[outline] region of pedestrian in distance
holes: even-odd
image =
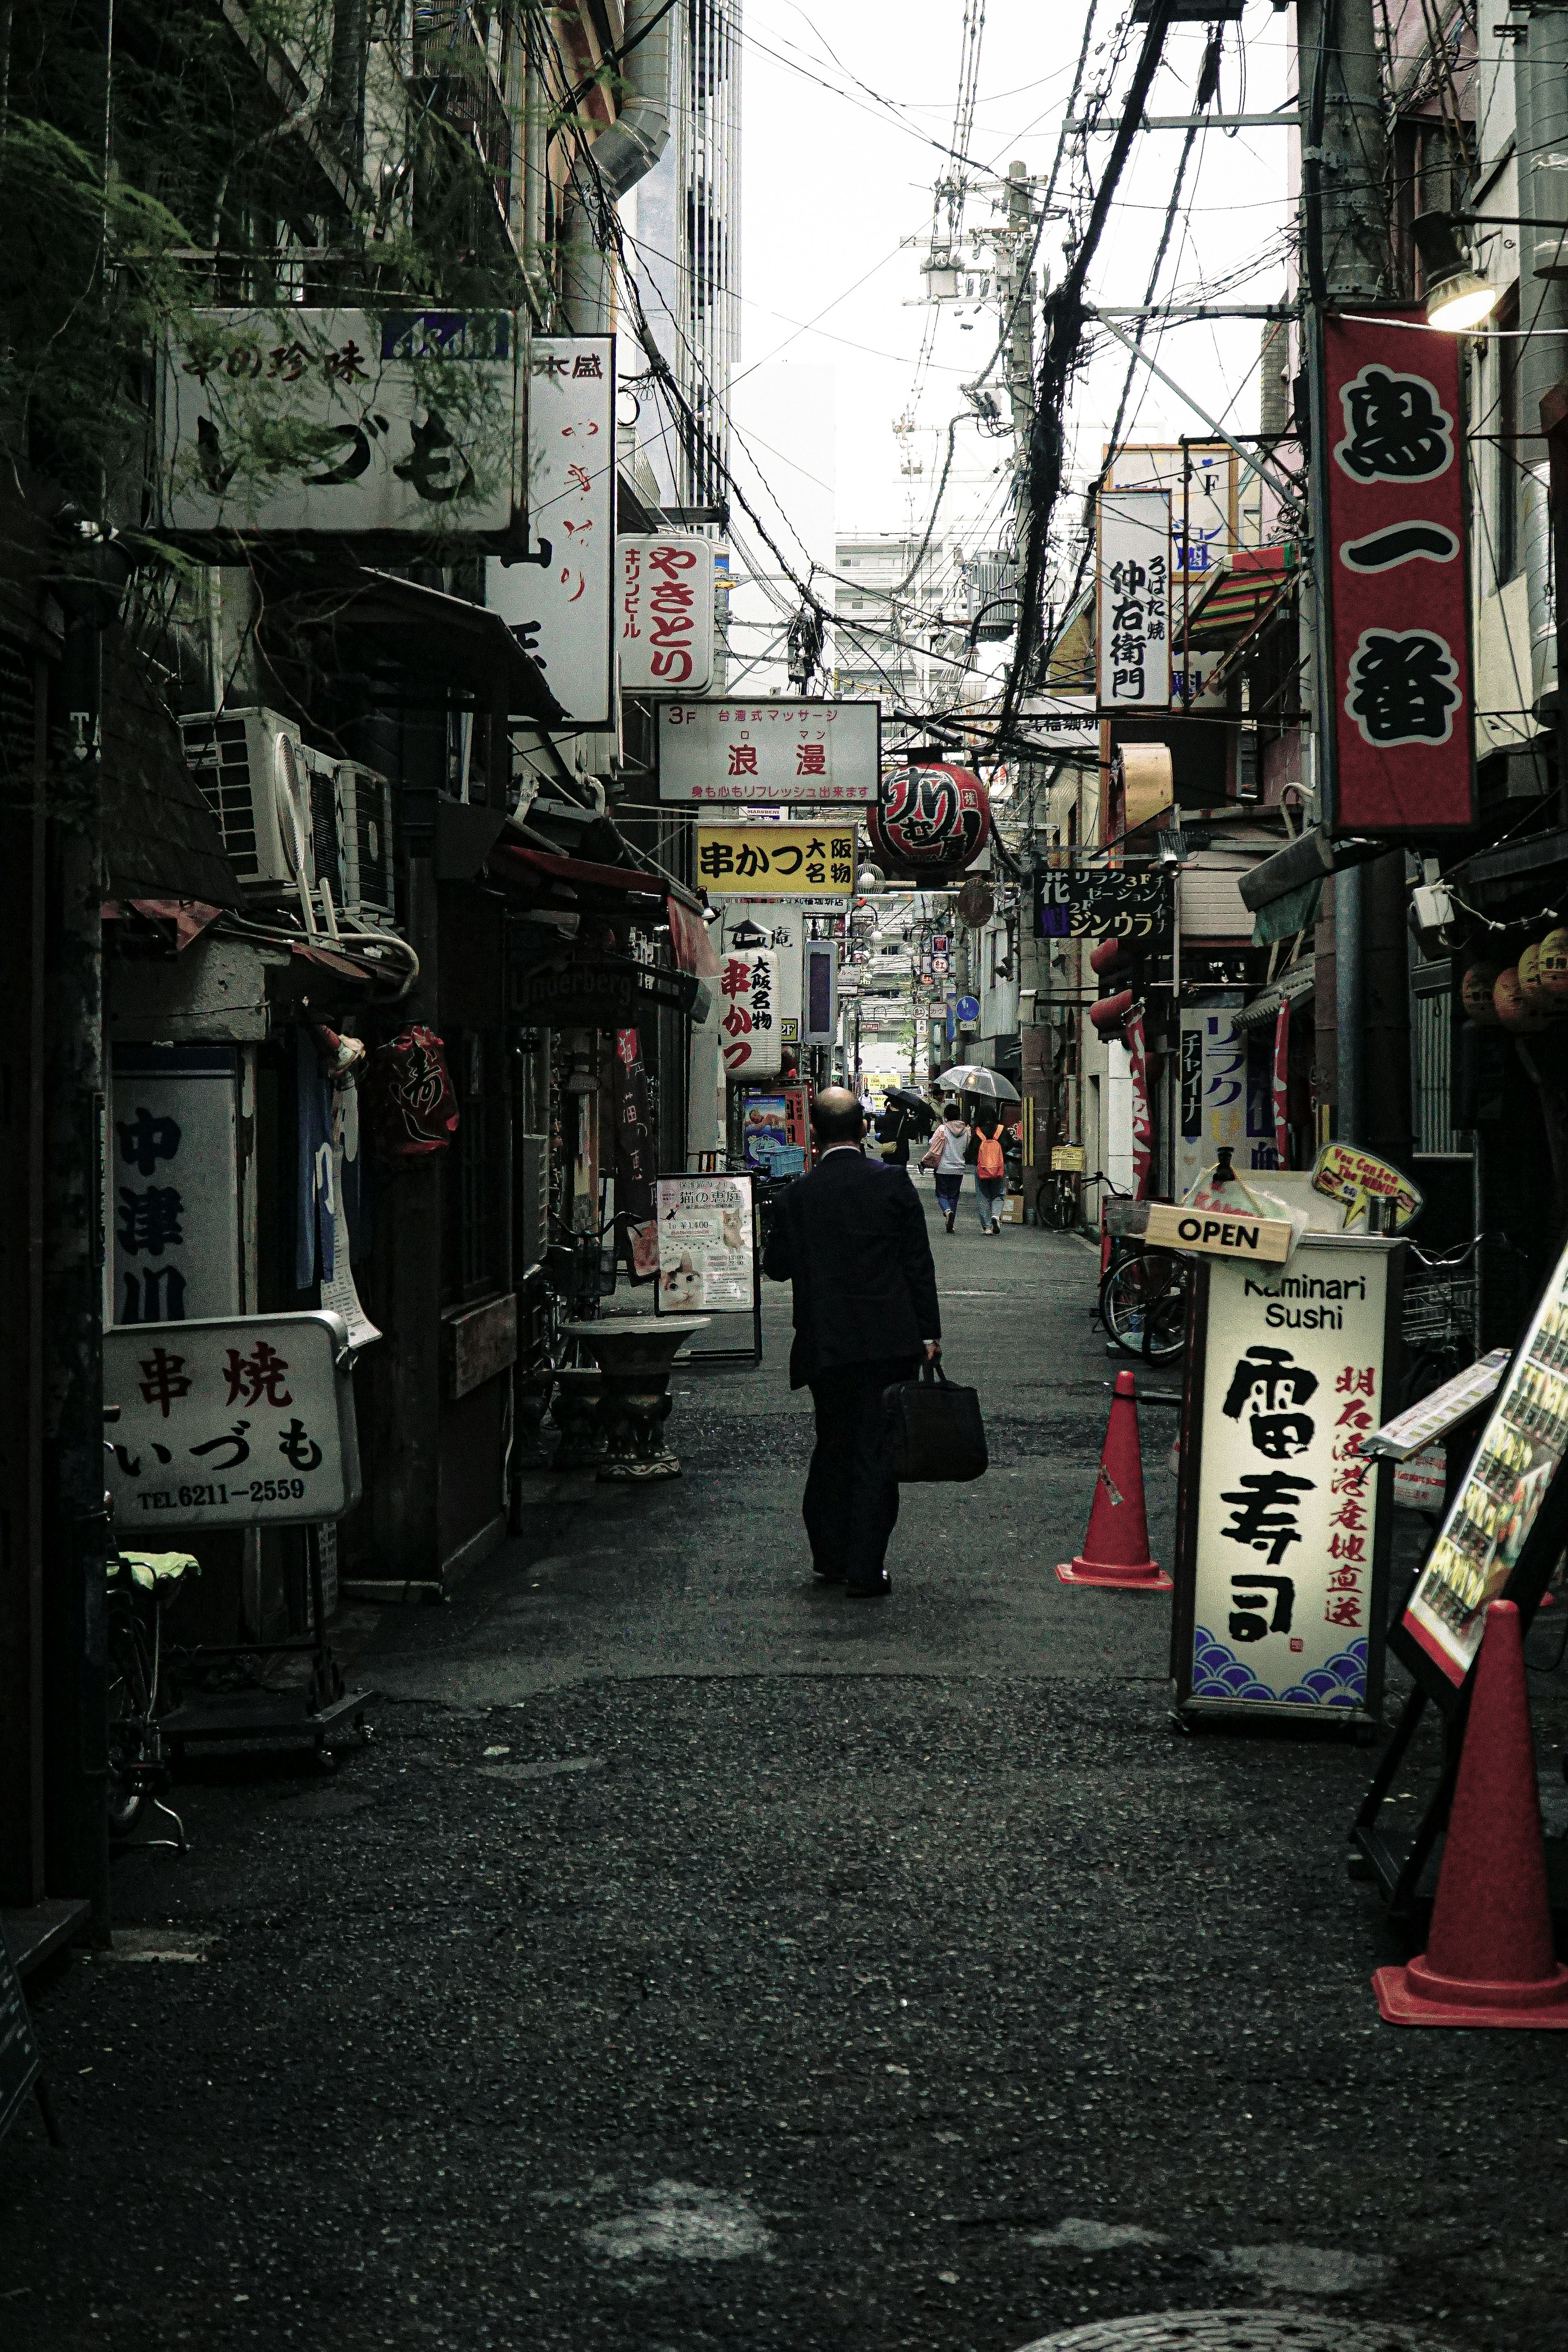
[[[974,1165],[977,1211],[983,1234],[998,1234],[1000,1231],[1000,1205],[1005,1192],[1005,1167],[1003,1140],[1004,1124],[999,1112],[976,1114],[969,1150]]]
[[[941,1327],[934,1265],[921,1202],[902,1171],[863,1156],[864,1115],[853,1091],[835,1086],[817,1095],[811,1114],[819,1162],[811,1173],[789,1187],[776,1207],[763,1264],[771,1279],[793,1282],[795,1335],[790,1365],[791,1387],[810,1386],[815,1411],[816,1441],[801,1507],[817,1577],[858,1597],[884,1596],[890,1589],[884,1556],[899,1511],[899,1488],[887,1469],[883,1391],[914,1376],[922,1355],[934,1362],[941,1355]]]
[[[963,1118],[959,1102],[950,1100],[945,1108],[942,1123],[937,1127],[927,1152],[921,1157],[921,1167],[933,1171],[936,1194],[950,1234],[953,1229],[970,1143],[970,1129]]]

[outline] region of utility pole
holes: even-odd
[[[1307,294],[1303,324],[1310,386],[1313,536],[1312,593],[1303,613],[1304,674],[1312,728],[1312,782],[1321,787],[1334,710],[1328,633],[1328,560],[1325,483],[1336,419],[1327,415],[1322,371],[1322,319],[1327,312],[1375,307],[1394,295],[1394,258],[1386,201],[1387,144],[1373,0],[1299,0],[1299,78],[1303,110],[1303,256]],[[1336,992],[1336,1131],[1339,1137],[1407,1160],[1410,1147],[1408,988],[1405,971],[1403,856],[1395,851],[1372,864],[1343,870],[1333,877]]]
[[[1033,219],[1030,184],[1024,163],[1016,161],[1009,164],[1005,199],[1006,215],[1005,268],[998,270],[1005,341],[1005,360],[1013,427],[1015,548],[1020,550],[1026,544],[1029,510],[1029,453],[1035,410],[1034,356],[1034,280],[1031,262]]]

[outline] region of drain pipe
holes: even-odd
[[[1539,432],[1541,399],[1568,373],[1568,193],[1563,187],[1568,143],[1568,6],[1537,3],[1529,9],[1525,39],[1514,42],[1519,210],[1527,219],[1564,225],[1520,231],[1520,325],[1528,331],[1520,344],[1518,398],[1521,430],[1531,436]],[[1531,662],[1531,699],[1539,715],[1549,718],[1558,701],[1556,626],[1552,582],[1552,532],[1548,501],[1548,467],[1538,442],[1530,443],[1532,457],[1524,472],[1521,547],[1527,583]]]
[[[670,137],[673,56],[670,0],[625,0],[623,41],[619,68],[620,101],[616,121],[599,134],[583,156],[581,173],[595,173],[606,196],[614,204],[657,166]],[[579,202],[574,205],[565,263],[567,298],[574,329],[581,334],[609,331],[612,302],[608,265],[595,240],[594,215]]]

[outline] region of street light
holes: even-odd
[[[1445,212],[1418,215],[1412,224],[1413,236],[1421,257],[1426,283],[1426,311],[1428,324],[1451,332],[1467,332],[1482,323],[1495,310],[1503,289],[1478,274],[1460,245],[1455,228],[1455,216]]]

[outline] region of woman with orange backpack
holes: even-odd
[[[999,1112],[978,1113],[973,1125],[970,1150],[973,1158],[976,1189],[976,1205],[982,1232],[994,1235],[1000,1233],[1000,1205],[1005,1192],[1005,1168],[1003,1140],[1004,1124]]]

